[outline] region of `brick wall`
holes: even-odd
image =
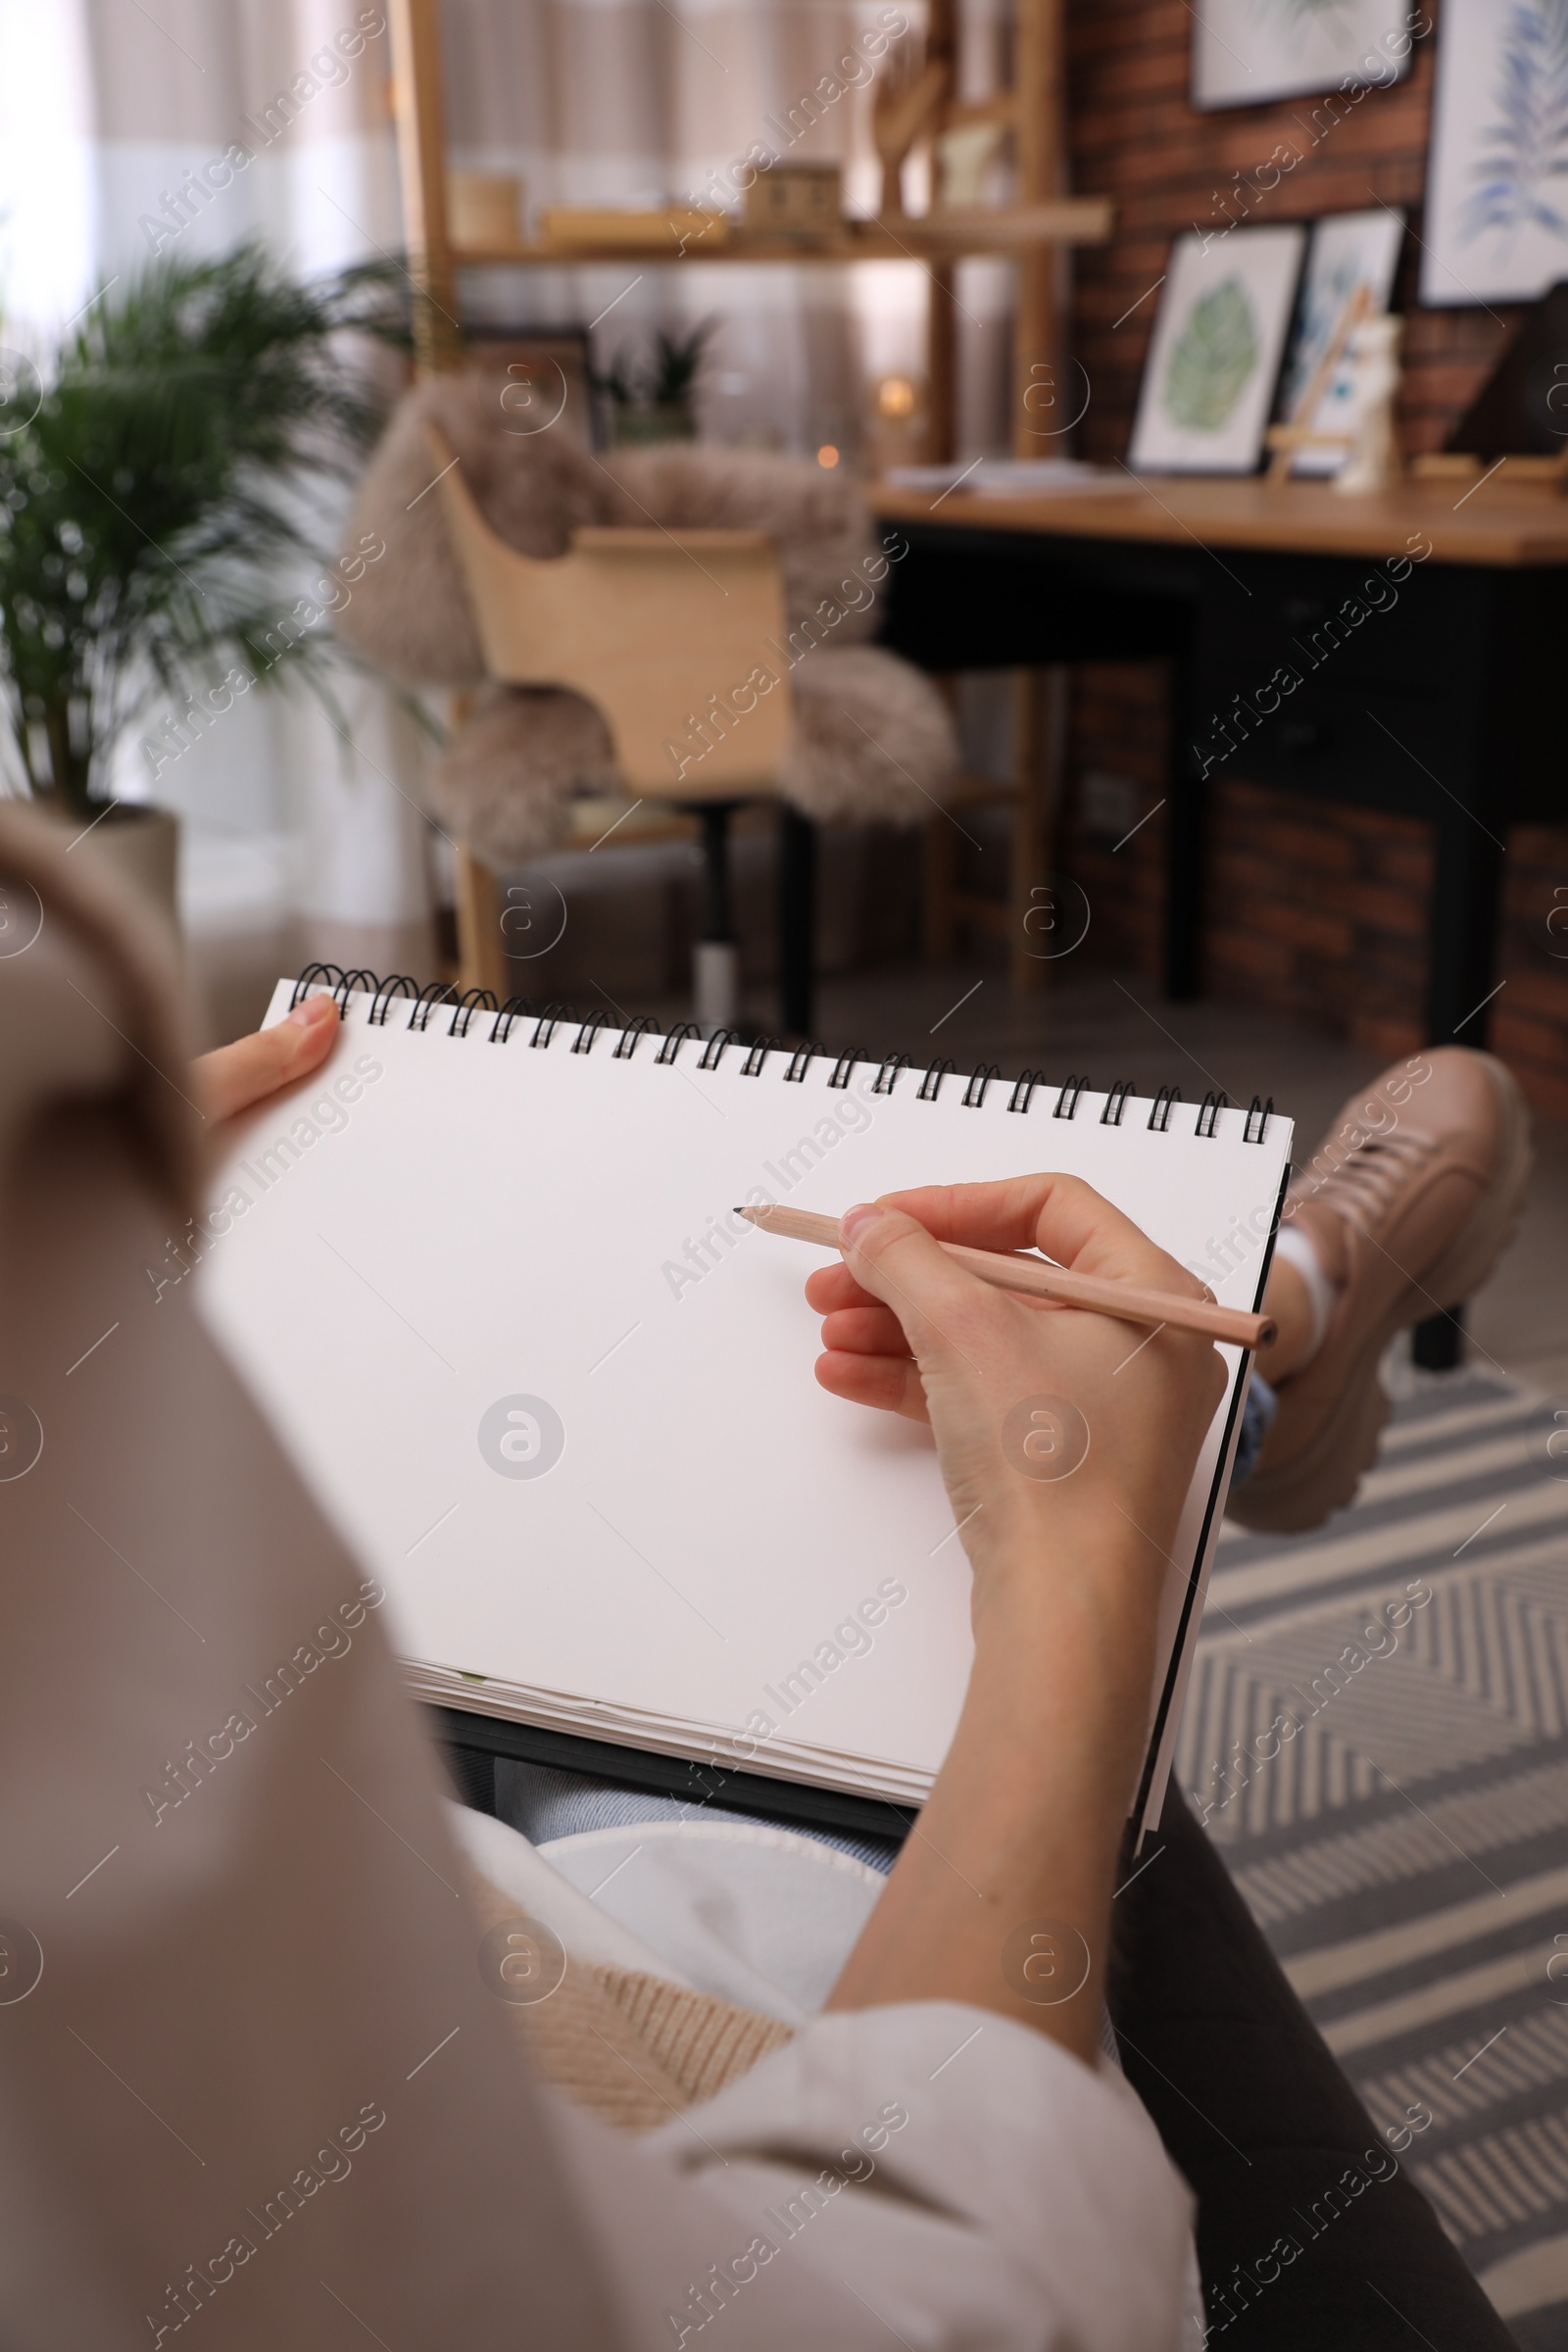
[[[1084,887],[1093,914],[1083,953],[1156,976],[1160,972],[1165,895],[1166,825],[1163,813],[1150,815],[1164,795],[1168,750],[1168,674],[1164,663],[1084,665],[1075,672],[1067,752],[1069,786],[1063,810],[1061,867]],[[1085,787],[1097,772],[1105,772],[1135,787],[1124,807],[1113,806],[1103,821],[1096,824],[1092,791]],[[1138,828],[1120,848],[1115,845],[1134,825]]]
[[[1207,981],[1219,993],[1250,996],[1306,1018],[1325,1021],[1385,1061],[1412,1052],[1422,1041],[1419,1017],[1425,967],[1425,900],[1431,882],[1432,855],[1428,828],[1419,821],[1342,808],[1326,825],[1322,807],[1278,791],[1227,779],[1217,798],[1210,875]]]
[[[1191,11],[1181,0],[1069,0],[1069,97],[1074,189],[1115,197],[1119,231],[1110,247],[1076,257],[1073,345],[1093,387],[1079,454],[1102,461],[1124,456],[1171,238],[1184,228],[1219,226],[1244,211],[1237,183],[1252,189],[1249,220],[1282,222],[1382,202],[1405,207],[1419,237],[1436,43],[1419,41],[1405,81],[1367,93],[1355,111],[1326,130],[1312,122],[1314,98],[1200,116],[1188,105]],[[1206,985],[1322,1022],[1392,1057],[1419,1040],[1424,986],[1424,898],[1431,866],[1426,828],[1415,822],[1312,803],[1248,783],[1234,765],[1215,794],[1206,942]],[[1159,800],[1166,755],[1165,676],[1159,664],[1082,668],[1075,682],[1061,862],[1089,891],[1096,912],[1087,952],[1157,969],[1164,820],[1157,816],[1118,851],[1091,823],[1084,779],[1109,771],[1137,787],[1140,814]],[[1568,1112],[1568,913],[1559,939],[1544,930],[1553,903],[1568,907],[1568,829],[1520,828],[1510,840],[1503,993],[1494,1008],[1492,1040],[1542,1107]],[[1486,378],[1520,314],[1517,310],[1422,310],[1416,301],[1418,247],[1408,238],[1394,302],[1407,317],[1399,430],[1408,455],[1437,448]],[[1258,195],[1251,176],[1283,146],[1300,159],[1270,193]],[[1441,17],[1441,0],[1423,0],[1429,19]]]
[[[1519,1074],[1528,1094],[1540,1108],[1568,1116],[1568,828],[1517,827],[1510,834],[1499,975],[1506,983],[1494,1007],[1491,1045]]]
[[[1139,301],[1165,270],[1171,237],[1183,229],[1219,227],[1244,216],[1236,174],[1250,193],[1250,222],[1300,220],[1382,202],[1405,208],[1419,236],[1435,56],[1433,39],[1418,40],[1405,80],[1387,89],[1369,88],[1355,110],[1327,129],[1313,126],[1314,97],[1208,114],[1196,113],[1187,101],[1192,12],[1181,0],[1072,0],[1069,9],[1069,106],[1074,189],[1115,197],[1118,226],[1112,245],[1075,258],[1075,351],[1089,372],[1093,397],[1082,434],[1082,455],[1102,460],[1124,455],[1158,296]],[[1408,238],[1394,304],[1408,316],[1400,429],[1408,452],[1434,450],[1486,377],[1519,315],[1518,310],[1420,310],[1415,297],[1419,249]],[[1300,158],[1270,193],[1257,193],[1253,175],[1282,148]],[[1441,0],[1421,0],[1429,20],[1439,19]]]

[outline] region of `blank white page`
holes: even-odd
[[[574,1022],[536,1047],[532,1018],[493,1044],[491,1013],[453,1036],[450,1006],[415,1029],[403,999],[374,1026],[369,997],[355,995],[324,1071],[247,1118],[216,1185],[201,1286],[205,1312],[345,1537],[389,1590],[395,1641],[425,1696],[632,1743],[917,1802],[947,1750],[969,1668],[968,1571],[926,1431],[833,1399],[812,1377],[819,1333],[801,1287],[824,1254],[723,1219],[734,1203],[766,1197],[832,1213],[892,1188],[1062,1168],[1086,1178],[1233,1305],[1256,1304],[1290,1145],[1289,1121],[1270,1119],[1262,1143],[1245,1141],[1242,1112],[1222,1110],[1211,1138],[1195,1136],[1196,1105],[1178,1104],[1165,1134],[1149,1132],[1150,1102],[1134,1098],[1112,1127],[1096,1093],[1058,1119],[1054,1084],[1014,1112],[1007,1082],[965,1108],[961,1076],[922,1102],[915,1070],[879,1095],[872,1063],[836,1089],[829,1057],[790,1084],[783,1053],[748,1077],[741,1048],[703,1070],[696,1039],[662,1065],[657,1035],[614,1059],[621,1033],[606,1029],[582,1052]],[[1224,1349],[1234,1375],[1189,1494],[1165,1596],[1161,1681],[1217,1526],[1222,1454],[1239,1413],[1242,1358]],[[1220,1274],[1208,1253],[1229,1233],[1234,1270]],[[268,1019],[286,1012],[293,983],[280,982]],[[498,1461],[497,1415],[515,1466]]]

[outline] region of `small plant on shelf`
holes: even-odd
[[[594,389],[610,403],[613,440],[618,446],[697,437],[696,396],[708,345],[719,321],[711,318],[701,321],[684,336],[657,329],[652,356],[639,358],[623,346],[607,372],[592,374]]]

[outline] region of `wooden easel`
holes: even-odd
[[[1309,425],[1356,328],[1371,310],[1370,288],[1361,280],[1347,300],[1334,333],[1286,423],[1268,428],[1264,444],[1273,454],[1267,477],[1272,485],[1289,480],[1298,453],[1308,448],[1336,448],[1348,451],[1354,443],[1354,435],[1316,432]]]

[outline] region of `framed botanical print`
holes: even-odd
[[[1386,312],[1392,298],[1405,228],[1403,212],[1380,205],[1369,210],[1323,216],[1312,226],[1278,404],[1280,417],[1321,432],[1354,432],[1362,412],[1362,374],[1352,354],[1345,352],[1320,382],[1310,416],[1296,416],[1348,325],[1350,308],[1362,288],[1371,313]],[[1342,449],[1307,447],[1296,453],[1293,471],[1301,475],[1333,475],[1343,467],[1346,453]]]
[[[1294,225],[1233,229],[1223,234],[1183,233],[1173,245],[1145,370],[1128,459],[1132,470],[1244,474],[1256,470],[1274,400],[1307,232]]]
[[[1421,300],[1432,307],[1536,299],[1568,274],[1568,7],[1563,0],[1443,0],[1428,183]]]
[[[1382,86],[1397,81],[1407,71],[1413,41],[1430,28],[1430,19],[1403,0],[1191,0],[1192,39],[1191,94],[1194,107],[1205,110],[1256,105],[1289,96],[1318,91]],[[1507,0],[1480,0],[1480,5],[1505,6]],[[1445,0],[1445,27],[1452,0]]]

